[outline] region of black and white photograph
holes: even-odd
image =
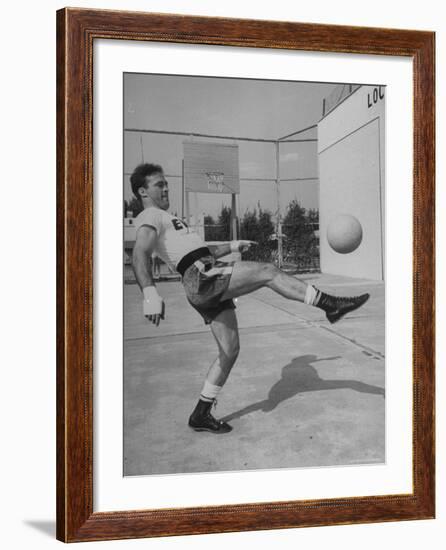
[[[346,0],[299,3],[291,0],[253,2],[190,0],[80,0],[70,6],[59,1],[4,4],[3,81],[4,224],[2,406],[2,546],[6,549],[57,550],[64,543],[84,543],[78,548],[173,550],[297,550],[442,549],[446,534],[446,423],[446,342],[441,327],[446,325],[446,215],[445,157],[446,137],[446,98],[446,23],[441,3],[429,0],[416,7],[401,0],[364,3]],[[366,296],[366,302],[346,313],[339,299]],[[243,266],[252,270],[239,283]]]
[[[385,86],[371,83],[307,82],[158,74],[124,73],[123,78],[123,288],[124,476],[135,476],[385,464]]]

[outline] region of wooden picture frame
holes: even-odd
[[[435,36],[432,32],[170,15],[65,8],[57,12],[57,382],[57,539],[67,542],[162,536],[433,518],[435,505],[434,440],[434,92],[434,58]],[[93,138],[93,43],[97,39],[147,41],[365,54],[409,57],[413,62],[414,179],[413,185],[413,493],[376,496],[171,509],[125,510],[118,512],[93,512]]]

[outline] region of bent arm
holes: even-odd
[[[244,240],[236,240],[216,245],[212,245],[208,246],[212,254],[215,258],[219,258],[227,255],[233,252],[244,252],[254,245],[258,243],[254,241]]]
[[[224,242],[218,245],[208,245],[208,247],[212,255],[217,259],[223,256],[225,256],[231,253],[231,243],[229,242]]]

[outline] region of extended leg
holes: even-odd
[[[283,272],[272,264],[240,261],[235,263],[229,286],[222,299],[229,299],[244,295],[264,287],[268,287],[286,298],[306,303],[323,309],[330,323],[336,322],[346,314],[362,306],[370,298],[368,293],[354,297],[337,297],[329,295],[302,281]]]
[[[224,300],[238,297],[247,294],[265,286],[270,288],[286,298],[304,302],[308,285],[302,281],[285,273],[272,264],[257,262],[245,261],[235,262],[233,271],[229,285],[223,297]]]

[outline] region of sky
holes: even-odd
[[[135,129],[173,131],[274,140],[317,123],[322,117],[322,101],[335,89],[335,84],[183,76],[135,74],[124,74],[124,130]],[[128,176],[141,161],[161,164],[168,176],[171,199],[171,211],[182,216],[181,181],[183,143],[188,137],[124,131],[124,198],[132,198]],[[276,174],[276,154],[274,144],[224,140],[224,143],[238,144],[241,187],[238,202],[239,215],[260,205],[273,213],[277,213],[277,192],[275,182],[246,182],[243,178],[274,179]],[[280,205],[283,216],[289,202],[296,197],[306,208],[318,208],[318,189],[317,142],[282,144],[280,152],[280,179],[300,178],[299,182],[281,182]],[[222,204],[230,205],[230,195],[194,193],[190,198],[191,210],[195,213],[203,212],[215,217],[221,209]],[[317,137],[317,129],[298,135],[297,139],[313,139]],[[215,143],[218,139],[206,139]]]

